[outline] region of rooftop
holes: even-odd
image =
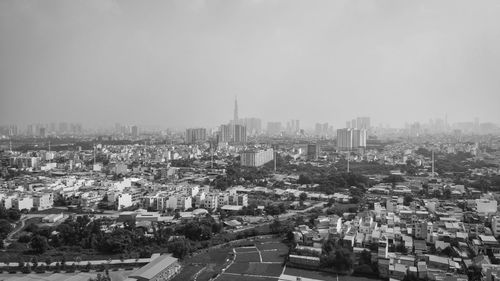
[[[132,274],[131,273],[130,277],[136,277],[150,279],[157,275],[159,273],[166,268],[177,262],[177,258],[175,258],[169,255],[161,255],[146,265],[137,270]]]

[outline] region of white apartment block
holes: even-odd
[[[213,193],[210,193],[205,196],[203,203],[203,204],[206,209],[217,209],[219,205],[218,204],[218,195]]]
[[[191,208],[192,208],[192,198],[188,196],[179,196],[173,195],[168,198],[167,203],[167,208],[175,209],[184,210]]]
[[[218,200],[218,205],[220,206],[229,205],[229,194],[227,193],[220,193],[216,196],[218,197],[217,202]]]
[[[42,193],[38,194],[35,194],[33,197],[33,204],[37,209],[38,210],[44,210],[52,208],[54,203],[53,200],[53,194],[51,193]]]
[[[17,196],[12,195],[10,196],[4,197],[2,201],[2,203],[5,209],[9,209],[12,208],[13,204],[13,200],[17,198]]]
[[[33,207],[33,198],[31,197],[25,196],[27,197],[22,197],[16,198],[12,200],[12,208],[19,210],[24,210],[22,209],[31,210]]]
[[[132,199],[132,195],[129,193],[120,193],[116,198],[116,202],[117,208],[118,210],[129,207],[133,205]]]
[[[204,204],[205,199],[206,197],[206,193],[204,192],[199,192],[194,198],[196,207],[199,207]]]
[[[492,218],[492,223],[491,221],[492,228],[491,226],[494,236],[496,237],[500,236],[500,216],[494,216]]]
[[[476,204],[476,209],[478,214],[482,214],[486,215],[494,213],[498,212],[497,211],[497,202],[496,200],[482,199],[477,199],[475,200]]]
[[[248,195],[246,194],[232,194],[230,195],[229,196],[229,205],[244,206],[248,206]]]

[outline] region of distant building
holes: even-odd
[[[492,226],[492,230],[495,237],[499,237],[500,235],[500,216],[494,216],[493,215],[491,224]]]
[[[356,124],[356,128],[360,129],[364,129],[366,130],[370,129],[371,126],[370,121],[370,117],[357,117]]]
[[[319,144],[308,144],[307,147],[307,159],[310,160],[318,160],[318,159],[320,152],[320,148]]]
[[[39,131],[39,135],[41,138],[45,138],[46,136],[46,128],[42,127],[41,127]]]
[[[33,206],[39,210],[44,210],[49,209],[53,207],[53,194],[51,193],[40,193],[42,194],[37,194],[33,196]]]
[[[240,161],[241,166],[252,167],[258,167],[263,165],[273,160],[274,158],[274,150],[272,149],[269,149],[265,150],[251,150],[242,152],[240,155],[241,158]]]
[[[234,125],[234,136],[233,141],[236,143],[246,143],[247,139],[247,134],[246,127],[241,125]]]
[[[221,125],[219,129],[218,138],[218,143],[226,143],[230,141],[231,137],[231,126],[229,125]]]
[[[475,201],[476,205],[476,209],[478,214],[487,216],[488,214],[492,214],[497,212],[498,205],[496,200],[482,199],[476,199]]]
[[[359,129],[346,128],[342,129],[337,129],[337,146],[338,150],[350,150],[362,148],[366,148],[366,144],[367,134],[365,129]]]
[[[186,132],[186,139],[185,139],[187,144],[193,144],[201,142],[205,142],[207,139],[206,133],[206,129],[204,128],[196,128],[194,129],[187,129]]]
[[[12,200],[12,208],[19,210],[24,210],[22,209],[31,210],[33,207],[33,198],[29,197],[19,197],[21,198],[16,198]]]
[[[138,136],[138,127],[136,126],[132,126],[131,129],[131,134],[133,138],[137,138]]]
[[[257,118],[245,118],[242,122],[247,129],[247,135],[252,136],[256,135],[261,133],[262,129],[262,123],[261,119]]]
[[[119,210],[129,207],[133,205],[132,201],[132,197],[131,194],[127,193],[121,193],[116,197],[116,201],[117,209]]]
[[[229,197],[229,205],[238,206],[248,206],[248,195],[246,194],[238,194],[235,192],[230,192]]]
[[[267,125],[267,134],[272,135],[277,135],[281,134],[282,129],[281,126],[281,122],[268,122]]]

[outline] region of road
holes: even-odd
[[[14,230],[6,237],[5,242],[5,247],[6,247],[12,243],[18,241],[15,239],[13,239],[13,236],[23,229],[25,226],[26,220],[37,217],[44,217],[48,215],[42,214],[27,214],[22,216],[20,220],[17,224]]]

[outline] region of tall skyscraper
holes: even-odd
[[[357,117],[357,124],[356,124],[358,129],[364,129],[366,130],[370,129],[371,125],[370,122],[370,117]]]
[[[186,132],[186,139],[185,139],[187,144],[191,144],[207,141],[206,130],[205,128],[193,128],[191,129],[187,129]]]
[[[238,113],[238,107],[237,100],[235,97],[234,112],[234,116],[233,118],[234,124],[238,124],[239,120]]]
[[[318,159],[320,152],[320,148],[319,144],[308,144],[307,147],[307,159],[310,160],[318,160]]]
[[[225,143],[230,142],[231,138],[231,126],[229,125],[224,125],[224,124],[220,126],[218,137],[219,135],[218,142],[221,143]]]
[[[337,129],[337,148],[340,150],[350,150],[355,149],[362,148],[366,147],[366,130],[362,129],[345,128],[343,129]]]
[[[245,118],[242,123],[247,129],[247,135],[256,135],[261,133],[262,129],[262,123],[261,119],[257,118]]]
[[[134,126],[131,127],[131,134],[133,138],[137,138],[138,136],[138,127],[134,125]]]
[[[43,138],[47,137],[46,136],[46,128],[44,127],[40,127],[39,132],[39,136]]]
[[[235,129],[234,140],[232,140],[236,143],[246,143],[247,139],[247,134],[246,127],[241,125],[234,125]]]
[[[280,134],[282,129],[281,128],[281,122],[268,122],[267,125],[267,134],[272,135],[278,135]]]

